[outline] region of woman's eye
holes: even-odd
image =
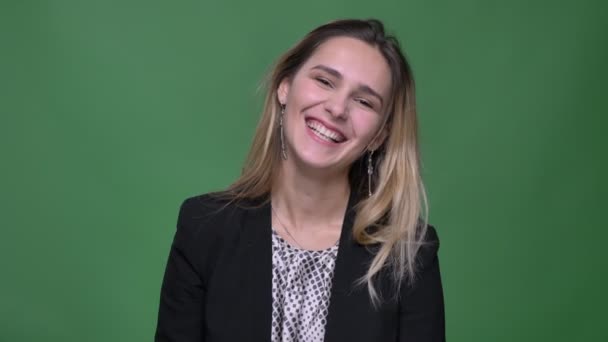
[[[328,80],[324,78],[319,77],[315,79],[317,80],[317,81],[325,86],[331,86],[331,84]]]
[[[368,101],[364,99],[357,99],[358,102],[364,106],[368,107],[369,108],[373,108],[373,105]]]

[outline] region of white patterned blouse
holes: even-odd
[[[338,251],[338,244],[324,250],[303,250],[290,245],[272,228],[272,333],[271,342],[323,342],[327,319],[332,279]]]

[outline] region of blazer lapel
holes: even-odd
[[[242,290],[248,293],[247,297],[248,315],[244,321],[238,324],[249,325],[250,336],[247,336],[246,340],[255,341],[269,341],[271,334],[272,294],[272,254],[271,231],[271,221],[270,208],[269,204],[265,204],[260,207],[252,209],[247,209],[247,214],[242,223],[247,226],[241,228],[248,244],[245,263],[246,267],[243,272],[247,273],[248,282]]]
[[[362,319],[369,315],[371,305],[366,286],[362,285],[356,285],[355,282],[364,275],[371,260],[371,253],[363,246],[354,241],[352,234],[352,226],[354,222],[355,214],[356,195],[351,194],[345,215],[340,240],[340,244],[334,272],[324,342],[358,340],[361,336],[357,336],[357,329],[365,329],[365,322],[358,322],[357,318]]]
[[[355,212],[354,207],[357,201],[356,195],[351,193],[346,211],[340,238],[340,244],[333,277],[324,341],[328,342],[353,340],[358,340],[358,329],[365,329],[365,324],[356,319],[364,319],[370,315],[371,304],[365,286],[355,286],[355,282],[364,275],[371,260],[371,253],[363,246],[358,244],[352,237],[352,226],[354,222]],[[272,313],[272,265],[271,212],[270,207],[268,203],[253,209],[247,209],[242,223],[242,233],[246,240],[245,267],[242,271],[247,274],[247,283],[243,289],[247,294],[247,304],[250,308],[246,317],[246,321],[239,323],[249,325],[247,340],[256,341],[268,341],[271,335]]]

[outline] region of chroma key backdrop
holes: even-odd
[[[561,1],[537,0],[272,1],[134,0],[108,1],[1,1],[0,12],[0,341],[149,341],[153,339],[162,278],[182,199],[225,187],[238,176],[262,105],[259,85],[277,57],[312,28],[337,18],[380,18],[401,41],[415,71],[424,175],[430,199],[430,220],[441,237],[440,259],[446,306],[447,339],[452,342],[608,341],[608,246],[608,160],[608,85],[608,3],[598,0]]]

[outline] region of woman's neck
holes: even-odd
[[[341,228],[350,193],[350,189],[347,173],[330,175],[314,173],[304,173],[288,165],[292,163],[284,163],[273,186],[272,195],[272,204],[280,219],[291,231],[302,232],[307,231],[311,232],[325,230],[337,230]]]

